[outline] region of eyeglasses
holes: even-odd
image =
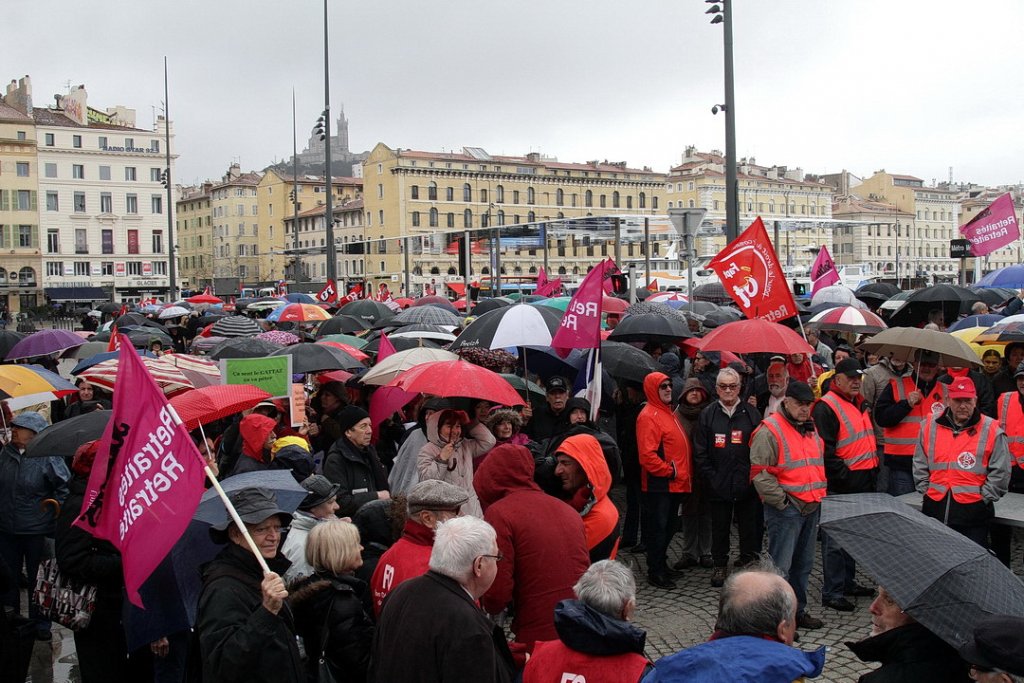
[[[718,383],[717,386],[719,389],[728,390],[735,390],[739,388],[739,384],[728,384]]]
[[[976,664],[971,664],[969,668],[980,673],[991,673],[995,671],[995,669]]]
[[[504,559],[502,554],[498,553],[500,554],[495,555],[491,555],[487,554],[479,556],[479,557],[484,558],[489,558],[494,559],[496,563],[501,561]]]
[[[671,383],[663,383],[659,385],[659,389],[662,390],[669,389],[673,388]]]

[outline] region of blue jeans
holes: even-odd
[[[768,539],[769,553],[773,561],[794,590],[797,598],[797,613],[802,614],[805,610],[807,602],[806,592],[809,575],[813,566],[815,544],[820,513],[820,508],[805,516],[800,513],[793,504],[789,504],[781,511],[769,505],[764,505],[764,518]]]
[[[852,587],[855,582],[856,564],[853,558],[833,539],[823,531],[821,537],[821,549],[823,569],[823,577],[822,600],[837,600],[843,598],[847,589]]]
[[[911,471],[890,468],[888,474],[888,493],[895,497],[916,491],[914,483],[913,476]]]

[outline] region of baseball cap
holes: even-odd
[[[568,391],[568,382],[566,378],[559,376],[552,376],[546,381],[545,386],[546,393],[551,393],[555,391]]]
[[[845,375],[848,377],[859,377],[864,374],[859,361],[853,358],[848,358],[839,362],[836,366],[835,373]]]
[[[1016,378],[1024,376],[1024,362],[1021,362],[1017,367],[1014,376]]]
[[[806,382],[798,381],[790,381],[787,386],[785,396],[796,400],[803,403],[810,403],[814,401],[814,394],[810,387]]]
[[[977,398],[977,393],[976,388],[973,381],[970,378],[963,377],[956,378],[949,388],[948,394],[951,399]]]

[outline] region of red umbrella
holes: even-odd
[[[354,376],[353,374],[344,370],[335,370],[331,371],[323,372],[318,375],[318,380],[321,385],[333,381],[345,383]]]
[[[237,385],[216,385],[194,389],[170,398],[170,404],[174,407],[187,429],[191,430],[202,424],[206,424],[253,407],[259,403],[270,398],[270,394],[254,385],[241,384]]]
[[[400,297],[393,300],[397,304],[403,309],[409,308],[414,302],[413,299],[406,297]]]
[[[508,406],[523,405],[524,401],[511,384],[497,373],[461,359],[452,361],[442,361],[425,364],[409,369],[388,384],[412,392],[418,392],[440,397],[457,397],[480,398]]]
[[[630,304],[626,301],[616,297],[612,297],[605,295],[602,299],[602,311],[605,313],[624,313]]]
[[[734,353],[752,353],[763,352],[792,354],[797,353],[812,354],[816,352],[799,334],[781,324],[768,322],[760,317],[749,320],[741,320],[728,323],[715,329],[704,338],[700,348],[704,351],[730,351]]]
[[[185,301],[192,304],[219,304],[224,303],[222,299],[212,295],[203,293],[187,298]]]
[[[347,344],[331,341],[318,340],[316,343],[335,347],[344,351],[355,358],[360,361],[364,361],[370,358],[367,354],[356,348]]]
[[[679,346],[683,348],[689,358],[693,358],[697,351],[701,350],[704,342],[704,338],[691,338],[681,341]],[[728,351],[720,351],[720,367],[724,367],[733,362],[743,362],[738,356]]]

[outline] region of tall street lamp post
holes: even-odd
[[[732,0],[705,0],[705,2],[712,5],[705,13],[714,15],[711,24],[723,23],[725,104],[713,107],[712,111],[715,115],[720,108],[724,113],[726,122],[726,239],[729,243],[738,236],[738,189],[735,128],[734,83],[733,44],[731,5]]]
[[[330,110],[329,65],[328,14],[328,0],[324,0],[324,77],[325,107],[323,113],[323,125],[325,148],[326,201],[325,206],[325,225],[327,248],[327,264],[326,275],[327,279],[337,281],[337,273],[336,248],[334,240],[334,229],[332,203],[333,187],[333,181],[331,165]]]

